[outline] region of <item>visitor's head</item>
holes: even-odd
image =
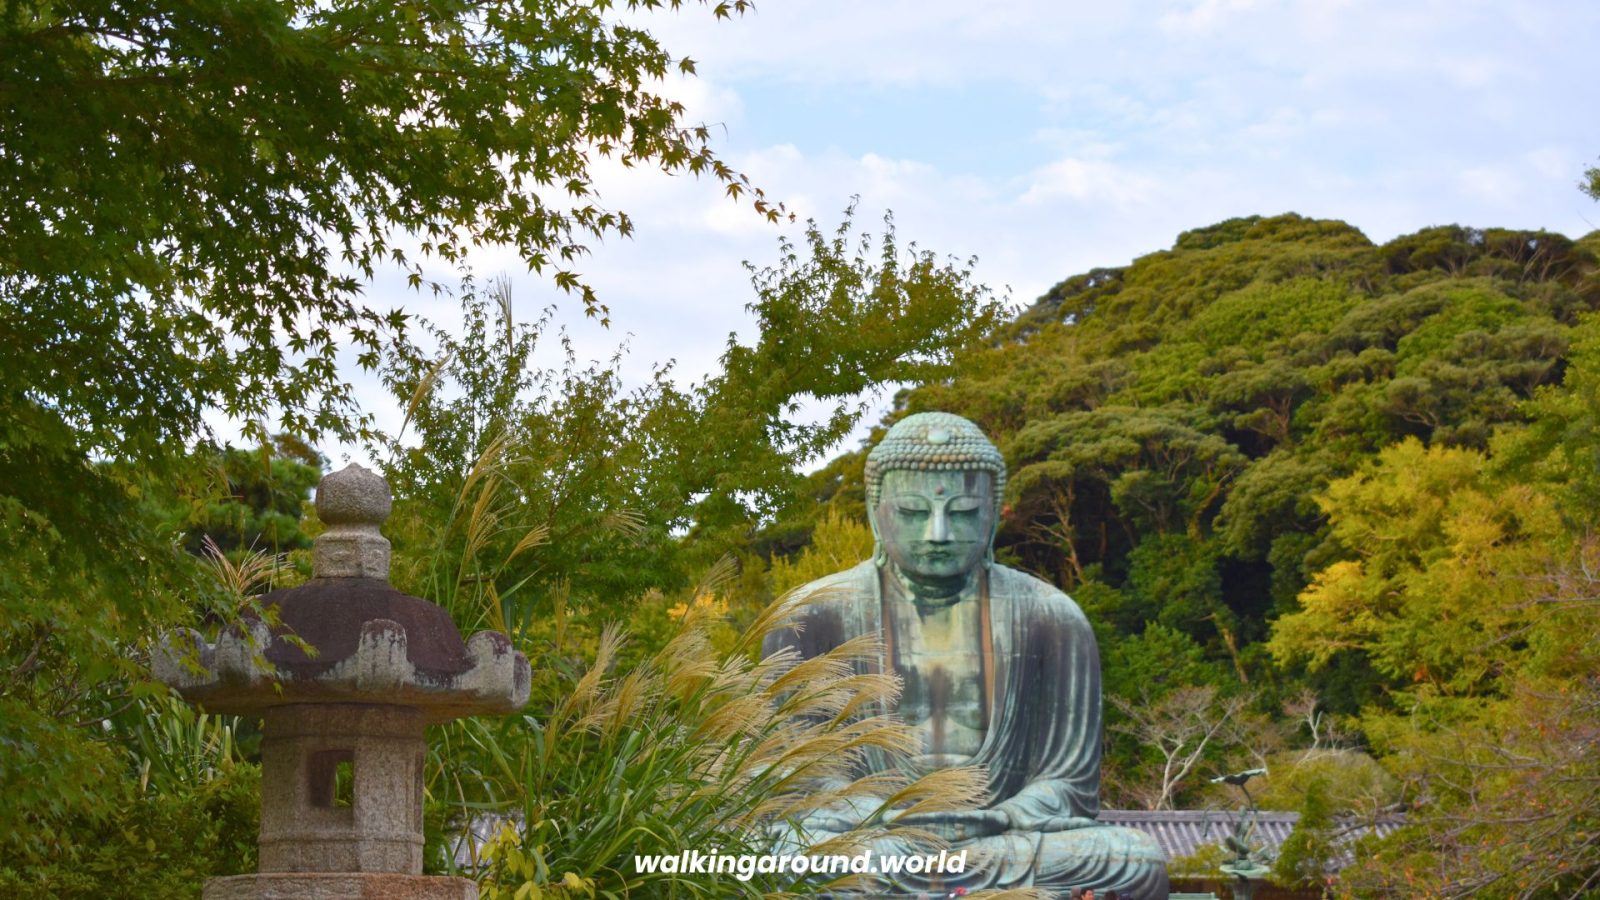
[[[1004,462],[998,450],[971,421],[948,413],[921,413],[906,418],[894,425],[867,457],[865,476],[869,514],[878,549],[876,556],[880,564],[890,563],[911,581],[934,585],[957,583],[990,558],[1005,480]]]

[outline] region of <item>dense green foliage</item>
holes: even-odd
[[[87,802],[63,803],[54,815],[39,815],[39,805],[22,806],[18,826],[0,837],[0,894],[22,898],[174,897],[194,895],[204,878],[252,871],[259,828],[260,782],[258,767],[244,760],[234,718],[204,715],[173,697],[156,697],[136,701],[105,719],[106,740],[93,746],[107,763]],[[45,757],[24,761],[35,769],[28,775],[43,786],[59,782],[63,774],[48,770],[72,761]],[[14,788],[26,791],[27,782],[18,782]]]
[[[1290,216],[1233,220],[1181,235],[1172,249],[1064,280],[1019,317],[1000,341],[957,359],[955,377],[906,390],[893,416],[940,408],[973,418],[995,438],[1013,468],[999,556],[1074,593],[1100,631],[1108,696],[1107,802],[1114,806],[1227,802],[1203,781],[1226,766],[1269,761],[1283,773],[1268,794],[1324,822],[1330,815],[1406,813],[1413,824],[1377,866],[1350,871],[1351,885],[1409,877],[1408,891],[1570,894],[1600,872],[1589,764],[1568,751],[1596,726],[1587,661],[1600,638],[1581,554],[1598,524],[1600,358],[1600,233],[1578,241],[1547,233],[1435,227],[1376,246],[1349,225]],[[860,452],[840,458],[810,478],[812,502],[768,531],[766,549],[797,547],[819,515],[861,515]],[[1285,877],[1317,881],[1313,827],[1284,864]],[[1187,775],[1167,785],[1160,774],[1192,762]],[[1375,754],[1389,774],[1377,777],[1366,754]]]
[[[98,816],[67,819],[56,825],[59,830],[41,857],[17,856],[0,869],[0,890],[9,898],[37,898],[170,897],[195,896],[206,877],[253,872],[259,831],[260,773],[254,766],[243,766],[225,778],[181,792],[154,793],[117,800],[102,798],[105,807]]]
[[[754,347],[730,339],[720,372],[685,388],[663,367],[649,384],[627,389],[618,373],[620,357],[601,363],[582,363],[546,319],[519,323],[504,284],[464,295],[465,328],[459,337],[437,331],[438,351],[430,354],[407,340],[398,343],[383,367],[387,383],[408,411],[407,432],[375,448],[399,502],[391,522],[396,584],[448,606],[464,628],[492,627],[520,639],[549,639],[563,615],[578,615],[592,639],[606,622],[628,617],[633,599],[650,590],[679,590],[727,553],[737,552],[762,519],[789,504],[800,484],[797,464],[836,444],[863,412],[860,394],[885,384],[940,376],[954,350],[981,340],[997,325],[1004,310],[963,266],[899,244],[890,221],[880,235],[856,234],[849,215],[831,236],[812,223],[800,247],[781,242],[778,265],[752,270],[753,312],[761,329]],[[794,413],[804,398],[829,404],[832,412],[817,425],[796,424]],[[545,366],[538,355],[547,343],[561,347],[558,365]]]
[[[206,555],[208,543],[237,562],[252,552],[283,555],[311,548],[311,538],[303,529],[302,515],[310,493],[323,474],[324,460],[318,452],[288,435],[278,435],[253,451],[229,447],[219,451],[201,451],[196,462],[205,467],[216,484],[213,490],[199,492],[185,502],[162,498],[174,504],[163,510],[165,528],[182,532],[182,547],[194,556]]]
[[[1558,235],[1438,228],[1375,247],[1348,225],[1289,217],[1231,221],[1181,236],[1174,249],[1142,258],[1124,270],[1099,270],[1061,283],[1018,319],[1008,340],[960,360],[957,378],[906,392],[902,410],[947,409],[973,418],[995,437],[1013,466],[1011,503],[999,537],[1003,556],[1082,594],[1113,637],[1133,637],[1151,620],[1176,629],[1247,678],[1271,667],[1257,646],[1278,614],[1298,608],[1300,592],[1334,552],[1316,496],[1332,481],[1356,471],[1382,448],[1411,436],[1444,447],[1483,450],[1495,428],[1528,421],[1524,403],[1542,385],[1559,382],[1577,315],[1600,304],[1595,238],[1578,244]],[[1350,712],[1387,681],[1365,661],[1351,661],[1319,685],[1341,711]],[[846,463],[820,474],[817,494],[852,490],[856,469]]]
[[[276,424],[305,441],[360,432],[364,423],[335,364],[341,347],[370,369],[406,324],[403,313],[370,308],[360,295],[364,280],[392,265],[426,289],[428,260],[454,267],[476,245],[506,244],[602,318],[607,312],[569,268],[587,241],[631,232],[626,213],[596,204],[588,169],[598,157],[704,176],[773,219],[779,212],[717,158],[680,105],[656,92],[664,75],[694,70],[640,28],[615,23],[587,2],[317,3],[288,0],[123,4],[91,0],[20,0],[0,4],[0,786],[0,835],[20,834],[80,815],[103,815],[129,777],[120,735],[102,725],[151,693],[143,670],[147,643],[157,628],[226,609],[173,536],[208,528],[225,548],[288,549],[302,541],[291,522],[308,474],[281,452],[253,475],[242,458],[193,452],[207,438],[204,414],[229,414],[263,443]],[[746,8],[736,0],[709,7],[720,18]],[[632,8],[677,8],[678,0],[639,0]],[[270,483],[276,497],[244,496]]]
[[[693,71],[692,61],[673,58],[648,32],[606,21],[599,8],[573,2],[325,5],[288,0],[121,5],[90,0],[8,3],[0,15],[0,160],[1,288],[9,300],[0,328],[8,348],[0,373],[10,395],[49,408],[92,450],[146,453],[198,431],[200,411],[213,404],[245,420],[279,411],[291,432],[312,433],[349,425],[348,392],[334,374],[333,351],[348,339],[369,368],[377,364],[382,332],[400,327],[402,315],[372,311],[359,302],[359,277],[398,263],[420,284],[423,261],[406,257],[407,233],[417,237],[422,255],[457,261],[474,244],[514,246],[531,269],[555,268],[563,286],[582,288],[566,268],[589,239],[631,230],[626,215],[596,206],[588,183],[591,154],[716,177],[738,190],[743,183],[709,151],[706,130],[685,125],[682,106],[653,92],[669,70]],[[723,3],[714,12],[724,17],[745,4]],[[650,0],[629,6],[679,6]]]

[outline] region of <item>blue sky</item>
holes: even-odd
[[[1600,4],[1589,0],[1304,0],[1057,0],[763,0],[752,14],[718,23],[699,5],[634,17],[676,54],[694,58],[699,76],[662,86],[688,106],[690,121],[714,124],[720,154],[789,208],[831,229],[852,196],[860,195],[858,221],[872,224],[892,208],[900,237],[943,254],[978,257],[977,277],[1025,304],[1064,277],[1170,247],[1179,232],[1238,215],[1292,213],[1347,220],[1378,242],[1434,224],[1545,228],[1576,237],[1600,226],[1600,207],[1575,186],[1600,153]],[[779,235],[798,231],[766,224],[707,182],[602,164],[595,172],[603,203],[633,215],[635,237],[608,241],[579,267],[614,313],[609,332],[583,321],[571,303],[504,252],[486,251],[473,261],[479,274],[510,274],[521,316],[560,302],[580,354],[603,359],[628,338],[630,374],[642,379],[654,364],[675,359],[680,379],[693,380],[712,370],[730,332],[751,337],[744,261],[771,262]],[[449,323],[454,310],[380,278],[368,297]],[[398,414],[371,379],[352,373],[381,426]]]

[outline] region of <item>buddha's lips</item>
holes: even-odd
[[[966,545],[959,546],[955,545],[942,545],[918,548],[913,551],[914,555],[919,559],[929,561],[944,561],[963,558]]]

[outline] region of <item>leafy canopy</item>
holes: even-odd
[[[308,434],[349,425],[349,391],[336,376],[334,353],[347,334],[363,367],[376,366],[383,332],[403,327],[401,313],[381,314],[360,303],[360,278],[396,263],[420,286],[424,269],[403,248],[414,239],[423,253],[454,262],[480,244],[510,245],[532,270],[553,269],[557,284],[580,293],[590,315],[605,309],[569,268],[588,240],[632,230],[627,215],[598,206],[589,177],[596,156],[713,176],[737,196],[748,186],[707,147],[707,128],[686,126],[681,105],[652,91],[669,71],[693,72],[693,61],[673,58],[648,32],[607,19],[606,6],[559,0],[533,2],[313,3],[296,0],[212,0],[125,5],[95,0],[23,0],[0,10],[0,292],[9,300],[0,314],[0,379],[10,395],[49,407],[90,450],[141,452],[195,432],[208,405],[249,421],[280,407],[286,431]],[[629,0],[629,8],[679,7],[679,0]],[[719,18],[747,7],[737,0],[713,8]],[[778,214],[757,194],[758,211]]]
[[[603,5],[564,0],[411,3],[285,0],[114,3],[107,0],[17,0],[0,4],[0,672],[0,783],[21,786],[0,800],[0,832],[96,807],[125,770],[103,743],[100,724],[148,692],[142,644],[155,629],[193,614],[200,588],[164,511],[203,508],[217,471],[190,452],[211,409],[243,421],[265,443],[270,419],[304,441],[363,426],[335,360],[343,348],[370,369],[406,323],[403,313],[374,310],[361,296],[362,281],[394,266],[423,288],[425,258],[459,266],[475,245],[506,244],[603,318],[606,310],[571,269],[588,241],[632,231],[627,215],[598,204],[589,177],[599,158],[709,176],[771,218],[779,213],[709,149],[707,129],[685,123],[683,107],[655,90],[662,77],[695,68]],[[286,527],[304,473],[267,468],[272,517],[239,523],[239,542]],[[680,0],[629,0],[629,10],[677,8]],[[745,10],[744,0],[711,6],[717,18]]]
[[[1525,581],[1557,563],[1552,555],[1600,503],[1593,310],[1600,309],[1600,232],[1577,240],[1549,232],[1439,225],[1377,245],[1345,223],[1284,216],[1234,219],[1179,235],[1171,249],[1067,278],[1017,317],[997,341],[956,356],[954,377],[923,382],[902,393],[891,417],[938,408],[978,421],[1003,451],[1012,472],[996,555],[1069,591],[1095,622],[1107,669],[1107,805],[1135,803],[1161,792],[1139,742],[1121,737],[1132,722],[1115,702],[1161,701],[1182,688],[1212,688],[1219,703],[1250,693],[1253,713],[1272,712],[1305,691],[1331,716],[1400,716],[1419,692],[1476,700],[1513,690],[1506,674],[1534,644]],[[791,553],[833,508],[860,514],[862,452],[838,459],[808,479],[809,504],[766,530],[763,548]],[[1193,779],[1175,785],[1179,804],[1203,801]],[[1149,678],[1151,660],[1164,665],[1172,683]]]
[[[399,499],[387,530],[395,545],[395,584],[447,606],[465,628],[477,622],[512,635],[538,634],[567,608],[592,614],[596,624],[625,615],[632,599],[651,589],[675,590],[726,553],[739,551],[752,530],[791,504],[800,481],[796,469],[848,435],[866,406],[860,396],[889,383],[940,376],[956,349],[986,340],[1006,310],[960,261],[943,259],[898,239],[890,219],[876,235],[858,230],[849,211],[831,233],[809,222],[802,243],[780,242],[776,265],[751,268],[752,312],[761,327],[758,339],[745,345],[730,337],[720,372],[684,387],[662,366],[650,382],[629,389],[619,373],[620,356],[605,362],[583,363],[547,319],[518,321],[504,283],[464,293],[462,334],[434,331],[438,351],[402,339],[385,359],[383,373],[393,395],[407,410],[406,431],[372,447]],[[801,403],[826,404],[827,417],[812,424],[797,421]],[[553,344],[562,362],[548,367],[539,355]]]

